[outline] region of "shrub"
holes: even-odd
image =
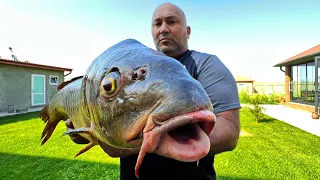
[[[257,94],[250,95],[244,91],[240,91],[239,94],[239,98],[241,103],[245,104],[249,104],[252,106],[248,109],[250,109],[250,111],[255,118],[255,119],[258,124],[263,116],[263,112],[265,111],[265,108],[260,105],[263,104],[280,104],[283,100],[283,94],[269,94],[271,95],[263,94]]]
[[[284,96],[283,94],[269,94],[271,95],[263,94],[256,94],[250,95],[246,92],[244,91],[240,91],[239,93],[239,97],[240,103],[247,104],[253,104],[249,102],[253,101],[251,100],[254,96],[256,98],[255,101],[259,101],[259,104],[279,104],[283,102]]]
[[[251,106],[253,107],[249,107],[250,112],[254,117],[257,123],[259,123],[264,114],[263,113],[265,110],[265,108],[261,106],[262,102],[266,100],[265,97],[266,96],[262,96],[259,94],[255,94],[253,95],[252,95],[249,101],[249,104],[253,105]]]
[[[247,104],[249,104],[250,100],[250,96],[252,95],[250,95],[245,91],[243,90],[239,92],[239,97],[240,103]]]

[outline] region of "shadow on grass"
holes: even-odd
[[[247,178],[235,177],[223,176],[219,176],[218,174],[217,179],[218,180],[257,180],[257,178]]]
[[[260,119],[260,123],[271,123],[275,121],[277,120],[269,116],[265,115]]]
[[[119,179],[119,165],[117,164],[93,162],[74,160],[54,158],[43,157],[22,155],[2,153],[0,153],[0,179],[109,179]]]
[[[0,117],[0,125],[12,123],[16,123],[17,122],[30,120],[36,118],[40,117],[38,115],[40,111],[36,111],[38,112],[31,112],[20,114],[10,116]]]
[[[22,155],[16,154],[0,153],[0,161],[2,162],[0,165],[0,179],[6,180],[17,179],[72,179],[99,179],[116,180],[120,178],[120,168],[118,164],[107,163],[93,162],[65,159],[34,156]],[[217,179],[228,180],[234,179],[241,180],[252,180],[249,178],[234,177],[224,176],[217,176]]]

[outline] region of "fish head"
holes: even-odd
[[[147,152],[153,152],[164,156],[183,161],[195,161],[205,156],[208,152],[210,148],[210,142],[208,137],[212,130],[215,123],[215,118],[211,102],[207,94],[199,82],[192,77],[180,62],[161,53],[145,46],[136,40],[129,39],[121,42],[109,48],[96,59],[91,65],[87,71],[82,85],[83,103],[83,111],[91,120],[95,135],[101,142],[117,148],[127,149],[134,148],[142,148]]]

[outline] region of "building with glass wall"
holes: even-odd
[[[274,67],[280,67],[280,70],[285,73],[285,92],[286,106],[305,110],[311,112],[316,112],[318,115],[319,109],[319,97],[318,93],[320,88],[319,87],[320,77],[318,74],[320,66],[320,44],[316,46],[309,49],[286,60],[274,65]]]

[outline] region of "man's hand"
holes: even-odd
[[[209,137],[210,139],[211,144],[211,148],[209,154],[212,155],[220,153],[226,151],[231,151],[236,147],[238,140],[240,132],[240,130],[239,109],[235,109],[227,111],[216,114],[216,123],[214,128],[212,132]]]

